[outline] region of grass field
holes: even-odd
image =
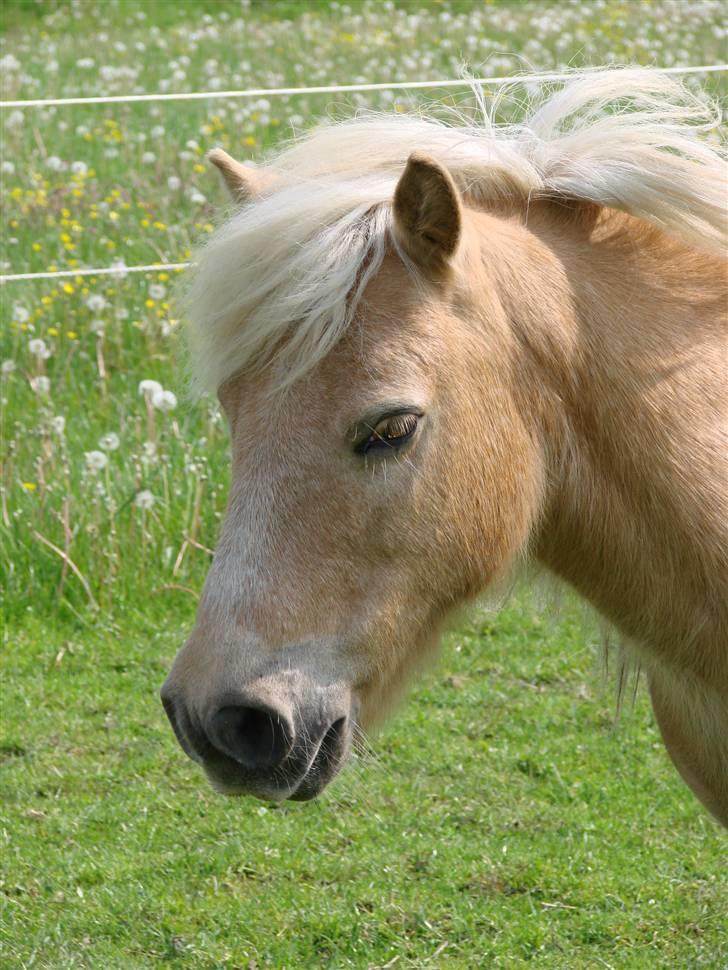
[[[160,270],[139,277],[87,277],[0,286],[0,574],[3,626],[0,677],[0,966],[58,968],[454,967],[651,968],[728,967],[726,840],[679,781],[666,758],[643,692],[617,722],[613,692],[600,681],[594,628],[567,595],[559,615],[542,614],[524,591],[497,615],[481,610],[450,634],[441,663],[361,758],[315,804],[274,806],[214,796],[176,746],[156,693],[190,625],[224,506],[228,480],[226,431],[215,402],[189,400],[174,295],[177,274]],[[721,61],[726,38],[722,3],[361,3],[231,2],[5,2],[0,37],[2,99],[453,77],[464,62],[488,75],[614,60],[667,65]],[[0,111],[3,238],[0,244],[0,274],[183,261],[214,226],[225,200],[202,156],[215,143],[250,158],[326,114],[345,115],[360,106],[410,108],[413,97],[384,95],[296,97]],[[727,93],[724,75],[701,80],[717,96]],[[139,392],[143,380],[154,380],[169,393]],[[459,103],[463,96],[427,91]]]

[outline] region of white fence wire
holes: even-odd
[[[506,77],[464,78],[434,81],[414,81],[348,84],[324,86],[265,88],[237,90],[177,93],[164,93],[8,101],[0,101],[0,108],[28,108],[32,107],[166,101],[242,98],[277,96],[287,96],[394,90],[461,87],[477,84],[494,86],[512,83],[534,83],[567,80],[570,74],[562,73],[538,73]],[[659,73],[684,75],[714,73],[728,70],[728,64],[713,64],[713,65],[661,68]],[[647,66],[646,71],[659,70]]]
[[[177,93],[161,93],[49,99],[0,101],[0,108],[22,109],[27,108],[120,103],[220,99],[384,91],[468,87],[473,85],[492,86],[557,82],[568,80],[572,75],[564,72],[523,74],[522,75],[451,79],[447,80],[370,83],[299,87]],[[90,276],[125,276],[129,274],[180,270],[189,267],[189,262],[176,263],[163,263],[138,266],[115,265],[108,267],[71,269],[62,271],[6,274],[0,276],[0,284],[38,280]],[[651,67],[642,68],[647,72],[658,71],[663,74],[689,75],[718,73],[728,71],[728,63],[709,65],[661,68]]]

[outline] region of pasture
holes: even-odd
[[[341,118],[362,105],[406,111],[426,97],[468,109],[464,92],[432,89],[415,95],[388,92],[4,109],[2,113],[3,273],[72,271],[61,279],[6,283],[2,287],[0,556],[3,598],[0,847],[0,963],[20,967],[522,967],[715,967],[727,964],[725,839],[670,767],[643,692],[617,717],[613,680],[601,678],[597,623],[568,593],[546,610],[523,588],[498,612],[478,607],[448,635],[442,657],[395,719],[317,803],[275,805],[216,797],[178,749],[159,703],[158,688],[190,626],[224,507],[229,476],[226,429],[216,402],[187,395],[183,336],[174,297],[178,273],[160,264],[185,262],[227,203],[203,156],[215,144],[250,159],[328,114]],[[6,3],[0,47],[4,100],[455,77],[466,61],[476,74],[499,74],[616,61],[665,65],[718,63],[725,43],[721,3],[449,3],[141,2]],[[113,265],[161,265],[143,275],[84,276],[73,271]],[[725,94],[725,74],[694,79],[715,95]]]

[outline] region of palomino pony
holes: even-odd
[[[188,304],[194,365],[201,385],[217,391],[232,429],[232,484],[226,517],[192,632],[162,689],[162,699],[180,743],[221,792],[303,800],[316,796],[345,762],[355,725],[369,726],[389,705],[453,612],[531,557],[576,589],[616,628],[647,675],[654,711],[670,756],[688,785],[717,818],[728,825],[728,350],[725,311],[726,165],[717,148],[700,136],[715,120],[703,102],[664,76],[636,70],[579,74],[555,94],[542,93],[523,125],[496,127],[488,120],[453,126],[419,116],[370,116],[318,129],[255,170],[216,150],[211,155],[238,207],[199,255]]]

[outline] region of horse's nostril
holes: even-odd
[[[216,747],[249,769],[273,769],[284,760],[292,745],[293,733],[286,719],[275,711],[267,708],[248,705],[222,707],[212,718],[208,727],[209,738]]]
[[[334,722],[328,729],[320,745],[318,757],[327,760],[332,760],[335,756],[340,743],[345,731],[346,723],[346,717],[341,717]]]

